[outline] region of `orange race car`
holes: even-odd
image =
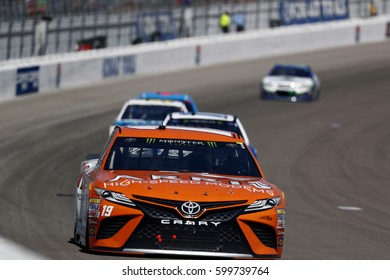
[[[115,128],[99,158],[84,161],[81,166],[81,173],[77,186],[74,241],[86,250],[115,253],[136,254],[157,254],[184,255],[196,257],[225,258],[281,258],[285,226],[285,205],[284,194],[274,185],[265,180],[260,167],[243,139],[237,133],[208,129],[159,126],[161,127]]]

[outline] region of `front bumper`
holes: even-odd
[[[138,203],[138,207],[142,210],[144,216],[111,217],[104,219],[97,230],[96,236],[90,236],[90,250],[125,254],[184,255],[196,257],[235,258],[243,259],[245,258],[272,259],[280,258],[282,254],[282,245],[284,234],[284,226],[282,231],[277,229],[277,222],[281,219],[275,209],[246,214],[243,207],[237,207],[215,211],[211,211],[200,220],[184,220],[176,216],[175,212],[166,208]]]
[[[307,102],[314,101],[315,99],[313,92],[309,92],[297,94],[296,92],[292,91],[286,91],[278,90],[274,92],[266,91],[265,89],[261,88],[260,92],[260,96],[262,99],[273,100],[278,100],[294,102]]]

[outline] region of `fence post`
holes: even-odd
[[[69,14],[70,18],[70,22],[68,42],[68,51],[69,53],[72,49],[73,31],[72,33],[73,29],[73,13],[71,13]]]
[[[12,19],[9,23],[8,27],[7,38],[7,43],[6,58],[7,60],[10,59],[11,53],[10,54],[11,48],[11,42],[13,21]]]
[[[55,42],[55,53],[58,53],[59,49],[59,41],[60,33],[59,29],[60,31],[61,19],[62,19],[61,16],[58,16],[56,23],[56,29],[55,27],[56,32],[55,39],[56,37]]]
[[[22,26],[21,31],[20,46],[19,53],[19,57],[20,59],[23,55],[24,45],[24,39],[25,27],[25,23],[26,21],[23,17],[22,22],[21,26]]]
[[[255,19],[255,29],[259,29],[260,27],[260,17],[259,19],[260,11],[260,0],[256,0],[256,4]]]

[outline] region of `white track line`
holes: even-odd
[[[15,243],[0,236],[0,260],[43,260],[48,259],[32,251],[27,249],[22,246]]]
[[[339,210],[354,211],[362,211],[363,209],[358,207],[352,206],[337,206],[337,208],[341,209]]]

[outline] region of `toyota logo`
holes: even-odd
[[[198,203],[189,201],[190,202],[186,202],[181,205],[181,210],[184,214],[189,215],[195,215],[199,213],[201,209],[200,205]]]

